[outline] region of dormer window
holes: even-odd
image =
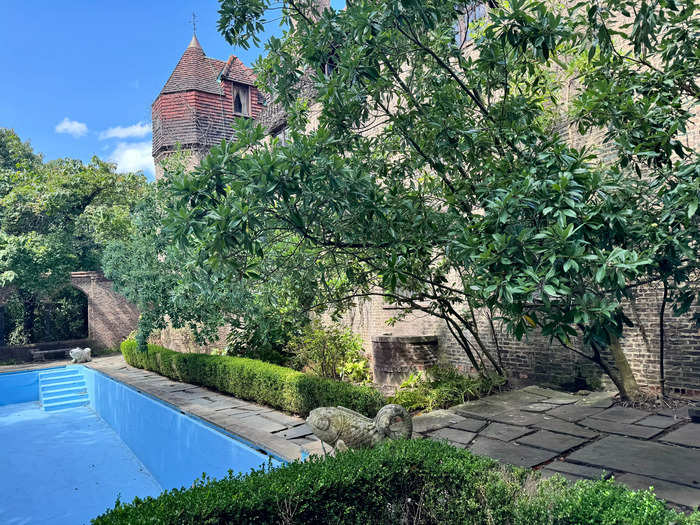
[[[237,85],[239,86],[233,86],[233,114],[240,116],[250,116],[249,105],[249,87],[247,86]]]

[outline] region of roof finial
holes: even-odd
[[[201,49],[201,45],[200,45],[196,36],[196,20],[197,18],[195,13],[193,11],[192,16],[191,23],[193,27],[193,36],[190,43],[187,48],[192,47],[193,47]]]

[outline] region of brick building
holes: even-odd
[[[252,72],[233,56],[226,62],[207,58],[194,37],[173,73],[153,105],[153,155],[157,165],[180,144],[195,166],[210,147],[223,138],[231,139],[230,124],[235,117],[242,116],[256,119],[266,127],[270,136],[285,138],[286,116],[282,108],[272,104],[266,105],[265,100],[253,85],[255,78]],[[499,353],[503,363],[515,378],[564,386],[580,387],[584,385],[597,386],[607,381],[597,367],[579,356],[536,334],[523,341],[514,340],[483,314],[479,322],[481,338],[494,354]],[[371,357],[373,340],[385,342],[387,334],[399,337],[437,336],[437,356],[415,355],[416,364],[438,361],[469,369],[468,359],[441,319],[425,314],[413,314],[390,326],[387,322],[397,314],[379,297],[360,303],[345,315],[344,322],[363,338],[366,350]],[[659,388],[659,338],[658,321],[661,292],[651,286],[639,291],[634,303],[626,305],[627,315],[635,321],[635,327],[626,330],[623,347],[640,386]],[[683,317],[674,317],[668,307],[665,318],[666,336],[666,386],[670,392],[689,395],[700,395],[700,333],[692,320],[693,314],[700,312],[697,307]],[[315,125],[318,109],[313,105],[314,91],[309,79],[303,77],[298,88],[300,97],[310,100],[310,126]],[[175,335],[171,329],[163,338],[173,347],[192,351],[192,341],[185,335]],[[582,139],[565,118],[558,131],[577,144]],[[697,125],[689,130],[686,139],[689,146],[696,147],[700,142],[700,131]],[[585,142],[595,143],[602,137],[586,136]],[[247,97],[247,106],[234,100],[242,95],[241,102]],[[485,15],[485,9],[476,14],[479,18]],[[431,345],[424,345],[425,351],[430,353]],[[157,177],[162,173],[162,168],[157,167]],[[460,27],[463,36],[467,35],[465,28]],[[329,4],[322,0],[322,7]]]
[[[265,105],[264,97],[255,86],[256,76],[233,54],[226,62],[206,56],[195,34],[152,106],[153,144],[152,152],[156,167],[156,179],[163,175],[162,161],[180,149],[188,158],[187,166],[195,167],[210,148],[224,139],[229,140],[234,139],[232,126],[236,118],[258,118]]]

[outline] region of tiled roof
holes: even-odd
[[[250,85],[254,84],[256,75],[235,56],[231,56],[227,62],[207,57],[194,35],[192,40],[183,54],[173,72],[163,88],[161,94],[173,93],[185,91],[200,91],[215,94],[221,94],[222,87],[217,80],[220,72],[225,79]]]
[[[239,82],[245,84],[254,85],[255,83],[256,77],[252,70],[246,67],[237,57],[232,55],[225,64],[221,72],[223,77],[234,82]]]

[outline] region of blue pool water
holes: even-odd
[[[86,523],[112,506],[118,497],[125,503],[136,497],[156,496],[164,490],[189,486],[204,473],[213,478],[223,477],[230,471],[243,472],[269,464],[276,466],[282,462],[227,435],[222,431],[89,368],[79,366],[87,386],[90,405],[51,412],[44,411],[39,404],[39,371],[0,374],[0,525],[51,524],[57,525]]]

